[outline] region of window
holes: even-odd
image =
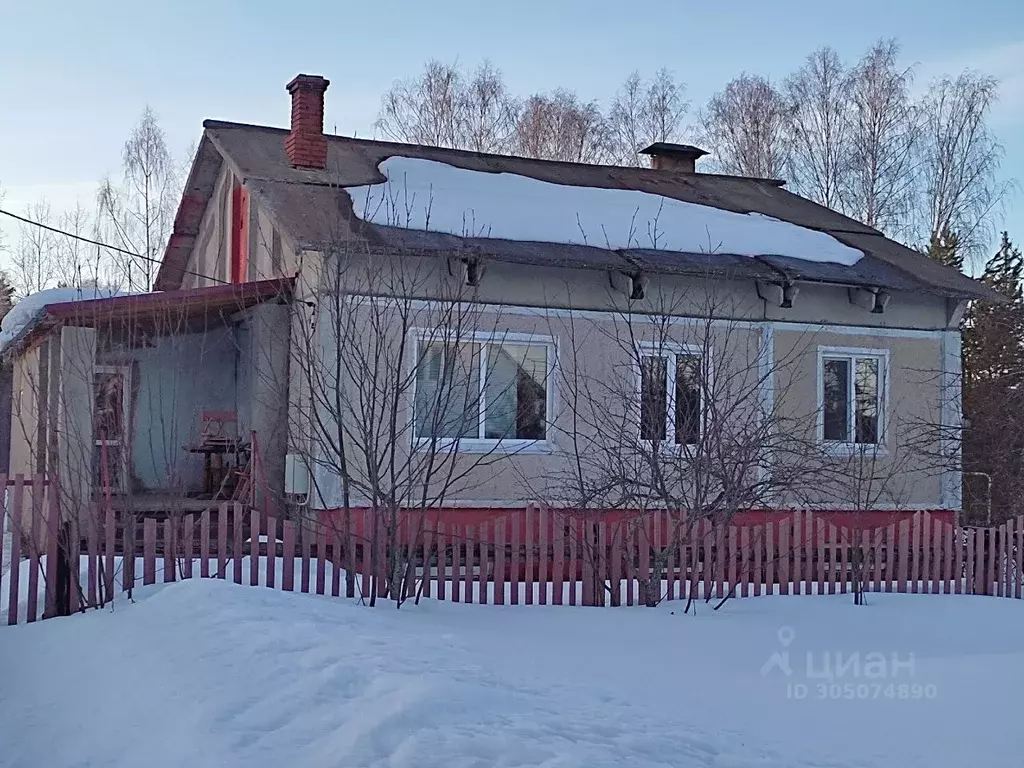
[[[126,477],[128,405],[127,386],[130,370],[126,368],[97,366],[93,380],[94,405],[93,410],[94,449],[93,456],[95,481],[99,488],[109,487],[116,491],[123,489]]]
[[[821,436],[825,443],[852,445],[877,445],[883,442],[884,369],[885,353],[852,351],[844,352],[827,350],[822,352],[820,365],[821,409]]]
[[[548,401],[548,372],[551,355],[550,344],[503,339],[499,341],[432,341],[420,343],[415,379],[414,418],[414,435],[417,440],[442,439],[512,444],[543,441],[547,439]]]
[[[702,385],[703,369],[701,355],[689,353],[668,353],[664,354],[642,354],[640,361],[640,429],[641,439],[649,441],[670,441],[677,445],[695,445],[699,440],[703,422],[702,399]]]

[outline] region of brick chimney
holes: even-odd
[[[324,94],[330,82],[321,76],[298,74],[286,87],[292,98],[291,115],[291,131],[285,142],[285,148],[293,167],[320,170],[325,169],[327,156],[327,143],[323,131]]]
[[[690,145],[678,144],[663,142],[657,142],[640,151],[641,154],[648,154],[651,158],[651,167],[656,170],[667,170],[692,174],[696,172],[695,165],[697,160],[708,153],[700,148]]]

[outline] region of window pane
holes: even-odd
[[[823,364],[824,432],[824,439],[828,441],[849,442],[849,381],[850,361],[846,359],[825,359]]]
[[[664,440],[666,436],[667,412],[667,358],[650,356],[641,358],[641,440]]]
[[[414,407],[416,438],[477,438],[479,431],[479,345],[470,343],[458,344],[435,342],[422,348],[416,371],[416,391]]]
[[[869,358],[862,358],[857,360],[855,388],[856,402],[856,432],[855,441],[859,443],[874,444],[878,442],[878,431],[879,413],[878,404],[879,360]]]
[[[543,440],[546,435],[546,399],[547,347],[538,345],[506,344],[487,344],[487,360],[485,388],[485,437],[491,439],[512,439]]]
[[[698,442],[701,426],[701,393],[700,388],[701,362],[699,356],[678,356],[676,364],[675,399],[675,440],[677,444],[694,444]]]

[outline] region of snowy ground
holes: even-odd
[[[654,610],[454,605],[430,601],[418,607],[369,609],[347,601],[197,580],[137,590],[136,602],[80,616],[0,629],[0,766],[416,766],[742,767],[1021,766],[1024,750],[1016,704],[1024,682],[1024,602],[959,596],[872,595],[870,606],[855,609],[848,596],[758,598],[733,601],[716,614],[703,606],[696,617],[673,613],[678,604]],[[832,681],[808,677],[808,657],[813,674],[845,662],[844,675]]]

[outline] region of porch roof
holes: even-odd
[[[206,327],[210,321],[276,299],[287,299],[291,297],[294,282],[291,277],[250,282],[64,302],[45,305],[2,352],[6,356],[17,355],[37,342],[55,328],[60,326],[105,327],[115,324],[140,324],[157,325],[174,332],[188,332]]]

